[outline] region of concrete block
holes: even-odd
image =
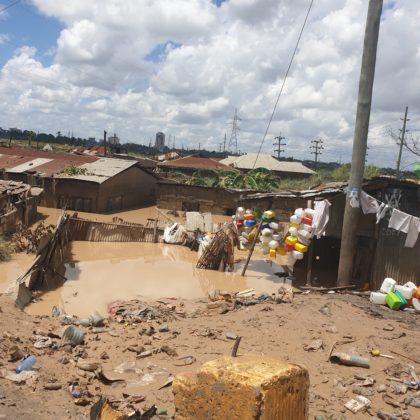
[[[177,375],[173,383],[174,398],[177,420],[221,420],[230,419],[251,420],[255,419],[264,420],[303,420],[308,418],[308,408],[309,378],[308,371],[302,366],[286,363],[263,356],[241,356],[236,358],[225,357],[205,363],[197,372],[190,372]]]

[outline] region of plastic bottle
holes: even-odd
[[[25,370],[32,370],[33,365],[36,363],[36,357],[32,355],[30,355],[25,359],[17,366],[15,370],[17,374],[18,374]]]
[[[384,305],[386,304],[386,296],[388,295],[378,292],[371,292],[370,297],[370,301],[375,304]]]
[[[396,282],[394,279],[390,278],[385,278],[381,286],[380,291],[381,293],[385,293],[386,294],[392,292],[393,292]]]
[[[398,291],[403,295],[405,299],[411,299],[413,295],[413,290],[412,288],[407,286],[395,285],[394,290],[394,291]]]
[[[310,208],[306,208],[304,211],[306,216],[311,217],[309,218],[313,218],[313,217],[315,214],[315,210]]]
[[[292,215],[290,218],[290,223],[297,225],[300,225],[301,221],[301,217],[300,217],[296,215]]]
[[[298,229],[295,228],[297,227],[292,227],[292,226],[289,228],[289,232],[291,236],[297,237]]]
[[[294,214],[298,216],[300,218],[304,217],[305,213],[303,209],[304,208],[299,208],[295,210]]]

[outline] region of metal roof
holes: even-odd
[[[103,183],[108,179],[138,164],[137,160],[130,160],[110,158],[101,158],[93,162],[84,164],[79,166],[79,168],[87,170],[85,174],[73,175],[60,174],[59,178],[75,179],[79,180],[88,181],[99,183]]]
[[[261,167],[277,172],[282,172],[306,174],[312,174],[316,173],[299,162],[279,161],[270,155],[268,154],[260,154],[257,159],[257,153],[249,153],[239,156],[230,156],[220,161],[222,164],[231,166],[238,169],[244,169],[249,170]]]
[[[8,172],[17,173],[32,171],[36,170],[36,168],[52,161],[52,159],[40,158],[36,158],[16,166],[9,168]]]
[[[162,167],[182,169],[212,170],[221,171],[230,171],[233,169],[222,162],[219,162],[210,158],[199,157],[195,156],[188,156],[178,159],[161,163],[158,164],[158,167]]]

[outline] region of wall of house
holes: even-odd
[[[162,208],[176,210],[210,212],[214,214],[227,215],[233,214],[239,202],[242,192],[232,192],[222,189],[216,188],[195,186],[182,184],[170,184],[162,181],[157,183],[157,205]]]
[[[98,206],[99,212],[111,212],[148,205],[156,203],[156,186],[158,179],[154,176],[137,167],[132,167],[100,184],[98,200]]]
[[[15,232],[17,224],[21,223],[25,225],[30,225],[36,221],[37,213],[37,197],[29,197],[23,201],[19,201],[13,204],[14,208],[8,212],[0,216],[0,234],[9,235]]]

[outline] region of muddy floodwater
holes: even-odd
[[[74,242],[70,243],[65,266],[65,281],[62,287],[45,293],[36,302],[29,305],[26,309],[27,313],[39,315],[50,314],[53,306],[58,306],[67,313],[82,316],[87,316],[96,310],[104,314],[108,304],[116,300],[142,299],[149,300],[173,298],[196,299],[205,297],[210,290],[219,289],[235,292],[254,287],[256,293],[275,293],[283,280],[274,274],[283,271],[279,265],[259,259],[258,253],[249,266],[246,277],[240,275],[247,253],[236,251],[235,256],[238,262],[233,273],[223,273],[209,270],[195,269],[198,254],[185,247],[174,245],[143,243]],[[31,263],[33,255],[18,254],[11,261],[0,265],[1,275],[0,292],[5,290],[6,286],[19,277]],[[98,220],[111,220],[114,215],[133,222],[145,223],[148,218],[158,217],[154,207],[111,215],[85,214],[78,213],[82,217],[87,217]],[[41,208],[41,214],[46,223],[54,223],[59,215],[60,210]]]

